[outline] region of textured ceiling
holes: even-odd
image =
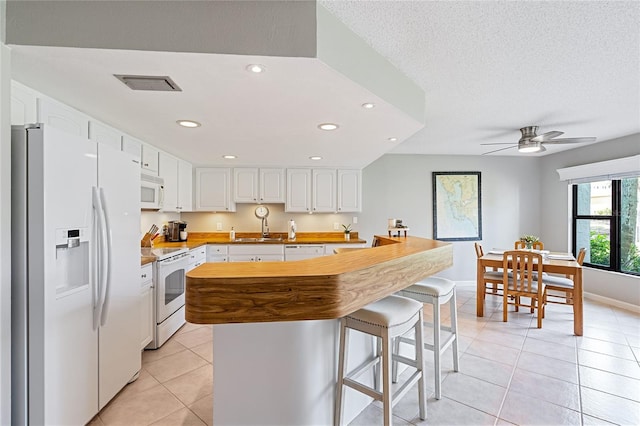
[[[596,136],[600,142],[640,131],[640,2],[608,1],[555,1],[467,2],[431,1],[321,1],[319,2],[426,91],[426,127],[391,151],[397,153],[455,154],[478,154],[501,147],[482,147],[480,143],[516,143],[520,135],[519,128],[530,125],[540,125],[539,133],[554,130],[565,131],[564,137]],[[582,145],[548,146],[545,155]],[[517,155],[516,148],[491,155]]]

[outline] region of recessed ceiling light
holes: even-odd
[[[373,109],[375,106],[375,104],[371,103],[363,103],[361,106],[366,109]]]
[[[320,156],[312,156],[310,157],[309,158],[309,159],[314,160],[320,160],[323,158]]]
[[[253,73],[261,73],[266,71],[266,67],[264,65],[258,64],[249,64],[248,66],[247,64],[246,70]]]
[[[192,128],[196,128],[201,126],[201,123],[195,121],[189,120],[177,120],[177,124],[178,124],[183,127]]]
[[[238,157],[234,155],[224,155],[223,158],[226,159],[235,159]]]
[[[387,139],[389,140],[387,141],[393,142],[397,141],[397,138],[395,137],[391,137]]]
[[[323,123],[319,125],[318,124],[318,128],[322,130],[330,131],[335,130],[340,127],[336,124],[332,123]]]

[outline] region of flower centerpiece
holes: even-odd
[[[349,240],[350,239],[351,225],[351,224],[346,225],[342,224],[342,226],[344,229],[344,234],[345,240]]]
[[[530,249],[533,247],[533,243],[540,241],[538,240],[540,239],[536,236],[532,235],[524,235],[520,237],[520,241],[521,241],[525,244],[525,248]]]

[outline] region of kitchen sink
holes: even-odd
[[[281,242],[284,240],[280,237],[274,238],[270,238],[266,237],[268,238],[237,238],[236,237],[235,242]]]

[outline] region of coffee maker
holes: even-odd
[[[170,242],[179,242],[187,240],[187,233],[186,231],[187,223],[182,221],[168,221],[166,240]]]

